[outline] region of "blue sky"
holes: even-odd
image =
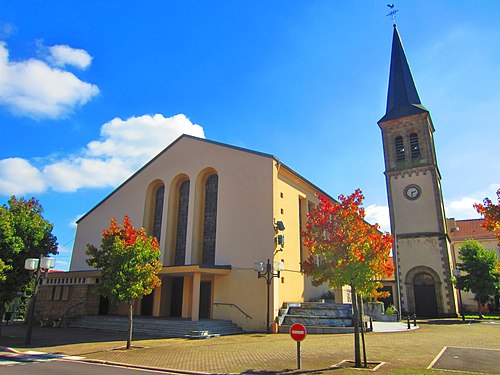
[[[392,30],[387,1],[216,1],[43,1],[3,0],[0,4],[0,126],[3,144],[0,148],[0,200],[4,204],[10,195],[37,197],[45,209],[45,217],[51,221],[60,246],[57,268],[68,269],[75,230],[75,220],[95,205],[138,168],[183,132],[275,155],[285,163],[335,197],[362,188],[369,220],[388,228],[387,201],[381,135],[376,122],[385,114]],[[435,139],[447,216],[460,219],[477,217],[471,204],[493,194],[500,185],[498,130],[500,115],[500,2],[448,0],[418,1],[397,1],[397,23],[422,103],[430,111],[436,130]]]

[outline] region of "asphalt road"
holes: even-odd
[[[78,362],[68,361],[52,361],[48,362],[35,362],[4,366],[0,366],[0,374],[4,375],[31,375],[35,374],[40,375],[86,375],[90,374],[95,375],[137,375],[146,374],[150,375],[154,373],[159,374],[157,371],[141,370],[128,368]],[[161,374],[173,374],[166,372],[161,372]]]
[[[45,358],[38,356],[18,356],[12,355],[8,356],[0,355],[0,374],[5,375],[73,375],[137,375],[146,374],[150,375],[154,373],[173,374],[169,372],[162,372],[129,368],[100,364],[88,363],[70,360],[60,360],[52,358]]]

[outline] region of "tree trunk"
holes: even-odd
[[[357,303],[357,299],[355,287],[351,285],[351,295],[353,310],[354,337],[354,343],[355,365],[356,368],[361,368],[360,342],[359,333],[359,315]]]
[[[358,295],[358,303],[361,327],[361,336],[362,342],[363,356],[363,360],[364,366],[366,369],[367,365],[367,357],[366,353],[365,336],[365,323],[363,318],[364,316],[364,310],[363,301],[361,295]]]
[[[478,308],[478,313],[479,319],[483,319],[482,310],[482,305],[479,299],[477,300]]]
[[[133,327],[133,302],[130,302],[129,305],[129,321],[128,334],[126,348],[127,350],[131,348],[132,337]]]

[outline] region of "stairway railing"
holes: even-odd
[[[228,306],[236,308],[239,311],[248,319],[252,319],[252,317],[241,309],[241,308],[236,305],[232,303],[226,303],[218,302],[214,302],[213,305],[216,306],[220,305],[223,306]]]

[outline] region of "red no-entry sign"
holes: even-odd
[[[294,323],[290,328],[290,335],[292,339],[298,342],[303,341],[305,338],[307,334],[306,328],[301,324],[299,323]]]

